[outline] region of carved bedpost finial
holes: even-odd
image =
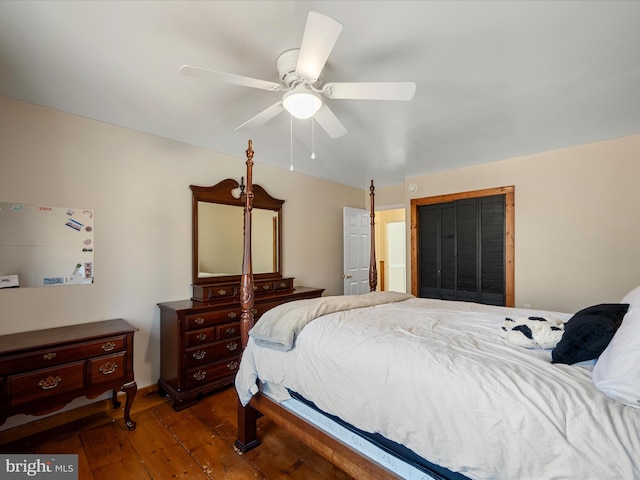
[[[247,161],[251,160],[252,161],[253,160],[254,152],[252,148],[252,141],[250,138],[248,141],[248,148],[246,151]]]
[[[370,250],[369,281],[370,292],[376,291],[377,287],[377,272],[375,248],[375,214],[374,203],[375,191],[374,182],[372,178],[370,188],[370,237],[371,241]]]
[[[253,190],[252,185],[252,172],[254,152],[252,148],[252,141],[250,138],[248,141],[248,148],[246,152],[247,161],[246,159],[247,173],[247,196],[245,202],[245,210],[251,211],[252,209]]]

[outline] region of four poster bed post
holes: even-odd
[[[369,285],[371,293],[377,289],[377,269],[376,265],[375,242],[375,216],[374,205],[375,189],[373,179],[369,188],[370,192],[370,254],[369,277]]]
[[[260,443],[257,437],[257,420],[260,415],[266,416],[298,438],[345,472],[356,478],[363,480],[389,480],[399,478],[385,468],[374,462],[367,459],[351,447],[320,430],[265,396],[259,393],[254,395],[249,404],[244,408],[238,399],[238,431],[235,447],[238,452],[243,453],[255,447]],[[251,218],[253,194],[252,173],[254,153],[250,139],[246,152],[247,160],[246,185],[244,215],[244,236],[243,267],[240,290],[241,314],[240,328],[243,349],[247,346],[249,331],[254,326],[254,290],[251,251]],[[375,249],[374,183],[372,179],[370,187],[370,231],[371,247],[369,273],[369,283],[370,291],[375,291],[377,286],[377,275]]]
[[[247,159],[246,163],[247,169],[246,174],[247,178],[245,196],[244,214],[243,257],[241,281],[240,293],[241,315],[241,337],[243,348],[246,346],[248,339],[248,332],[254,326],[253,310],[254,303],[253,272],[251,251],[252,239],[251,235],[252,219],[252,208],[253,194],[252,173],[254,152],[252,148],[252,140],[249,140],[246,152]]]
[[[252,173],[254,152],[252,148],[252,140],[248,140],[248,147],[246,151],[246,183],[244,213],[243,258],[240,291],[240,297],[241,313],[240,326],[242,349],[246,347],[248,340],[248,334],[254,323],[253,309],[254,305],[254,295],[253,272],[251,252],[252,238],[251,239],[253,190]],[[238,400],[238,437],[235,443],[237,449],[242,452],[246,451],[258,445],[257,432],[257,424],[258,413],[250,404],[245,407]]]

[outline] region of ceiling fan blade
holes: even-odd
[[[229,73],[215,71],[187,65],[183,65],[180,69],[181,74],[189,76],[210,79],[216,81],[237,85],[260,89],[274,91],[278,91],[282,89],[281,84],[277,83]]]
[[[335,83],[326,83],[323,88],[322,93],[330,98],[337,99],[357,99],[380,100],[398,100],[407,101],[412,99],[415,93],[416,88],[416,84],[412,82],[337,82]]]
[[[340,121],[325,103],[317,113],[313,117],[328,134],[333,139],[340,137],[347,133],[346,129]]]
[[[262,125],[264,124],[283,111],[285,111],[281,100],[256,115],[236,128],[235,127],[235,131],[247,131]]]
[[[312,82],[316,81],[319,77],[332,50],[342,29],[341,23],[327,16],[314,12],[309,12],[307,21],[301,45],[296,68],[296,73]]]

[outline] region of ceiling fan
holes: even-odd
[[[240,125],[235,130],[250,130],[263,124],[285,110],[297,118],[308,118],[313,117],[332,138],[337,138],[347,133],[346,128],[323,101],[321,95],[331,99],[401,100],[406,101],[413,99],[416,87],[414,82],[332,82],[321,84],[319,77],[342,29],[341,23],[327,16],[314,12],[310,12],[307,21],[300,48],[286,51],[279,56],[276,62],[280,83],[186,65],[179,69],[183,75],[205,78],[220,82],[270,91],[280,91],[285,92],[282,99]]]

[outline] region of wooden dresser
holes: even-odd
[[[241,311],[238,295],[239,284],[230,284],[194,288],[194,296],[206,298],[210,301],[184,300],[158,304],[161,312],[161,377],[158,381],[159,394],[169,394],[173,401],[173,408],[177,411],[197,403],[200,396],[219,388],[232,384],[239,365],[242,350],[239,326]],[[293,288],[292,279],[282,279],[257,281],[254,311],[256,321],[265,311],[288,301],[320,297],[325,289],[305,287]]]
[[[136,424],[130,417],[130,410],[137,390],[133,369],[133,335],[138,329],[121,319],[103,321],[0,336],[0,424],[5,422],[8,417],[19,413],[40,415],[58,410],[75,398],[82,396],[93,398],[109,390],[113,390],[112,399],[115,408],[119,407],[117,391],[126,392],[124,415],[125,422],[129,429],[134,429]]]

